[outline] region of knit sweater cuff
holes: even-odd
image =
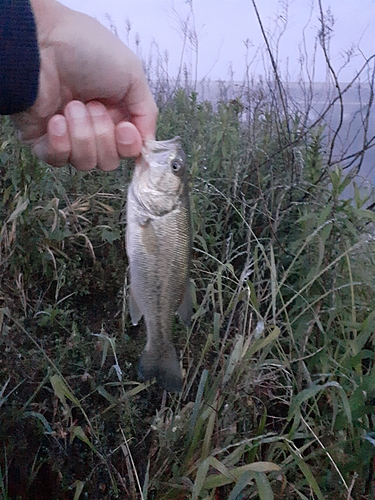
[[[0,0],[0,114],[14,114],[25,110],[33,104],[37,96],[40,62],[36,26],[31,6],[27,0]]]

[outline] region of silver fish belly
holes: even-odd
[[[130,293],[129,306],[132,323],[136,324],[144,316],[147,332],[147,343],[140,359],[139,375],[146,380],[155,378],[167,391],[176,392],[182,389],[182,374],[178,358],[171,340],[171,333],[176,311],[185,324],[189,325],[192,311],[189,289],[189,275],[191,244],[191,234],[187,171],[184,156],[178,137],[168,141],[146,141],[140,158],[137,162],[132,180],[128,190],[126,244],[130,270]]]

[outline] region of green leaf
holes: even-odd
[[[71,443],[75,437],[76,437],[90,447],[90,449],[96,453],[96,451],[95,447],[87,437],[83,430],[81,426],[73,426],[71,429]]]
[[[201,409],[203,396],[209,372],[208,370],[203,370],[198,388],[196,395],[196,398],[194,404],[192,413],[189,424],[189,441],[193,437],[196,424],[198,417],[199,410]]]
[[[202,462],[198,468],[198,469],[192,492],[192,500],[196,500],[199,496],[204,486],[206,479],[209,467],[209,459],[207,459]]]
[[[243,491],[249,484],[253,479],[253,474],[249,471],[245,471],[240,477],[231,492],[227,500],[236,500]]]
[[[214,487],[218,487],[233,482],[238,479],[241,475],[248,471],[250,471],[255,474],[257,473],[274,472],[279,472],[282,470],[278,465],[271,462],[254,462],[246,465],[234,468],[228,469],[230,473],[231,477],[228,477],[221,474],[219,475],[210,475],[204,483],[203,488],[205,490],[209,490]]]
[[[259,313],[259,305],[258,301],[257,296],[254,285],[251,281],[247,281],[247,284],[249,288],[250,292],[250,300],[252,305],[257,313]]]
[[[313,474],[311,470],[301,457],[299,457],[291,448],[290,450],[294,459],[295,460],[306,479],[310,487],[317,496],[319,500],[325,500],[325,499]]]
[[[213,433],[217,416],[217,412],[210,408],[210,413],[207,424],[203,443],[202,448],[201,458],[205,458],[209,455],[210,451],[214,446],[211,442],[211,440]]]
[[[41,413],[32,411],[26,411],[28,412],[24,412],[23,416],[26,417],[30,416],[38,419],[43,425],[47,434],[52,434],[52,429],[46,418]]]
[[[279,337],[280,333],[280,329],[276,326],[275,326],[267,337],[263,338],[261,338],[252,343],[246,355],[246,359],[250,358],[251,357],[257,352],[265,347],[269,344],[274,341]]]
[[[253,473],[258,489],[260,500],[273,500],[274,498],[273,492],[268,478],[264,472],[253,472]]]
[[[214,312],[213,331],[213,338],[214,344],[217,350],[219,349],[220,341],[220,336],[221,318],[221,314],[217,312]]]
[[[260,461],[258,462],[254,462],[248,465],[248,470],[255,472],[263,473],[268,472],[277,472],[281,471],[281,468],[276,464],[272,462],[264,461]]]
[[[97,392],[111,403],[117,404],[119,403],[119,399],[112,396],[104,387],[100,385],[96,388]]]
[[[67,411],[70,412],[70,410],[66,402],[66,398],[70,400],[74,404],[81,409],[81,406],[77,398],[73,394],[65,382],[60,376],[56,374],[50,377],[50,381],[56,395],[59,399]]]
[[[239,335],[235,345],[227,362],[227,363],[223,379],[223,386],[227,383],[231,377],[235,369],[238,365],[241,360],[241,358],[243,351],[243,347],[244,339],[243,335]]]
[[[298,393],[296,397],[294,397],[291,405],[289,411],[287,419],[289,422],[293,417],[302,404],[303,403],[316,395],[320,392],[324,391],[328,387],[334,387],[341,388],[340,384],[336,382],[332,381],[333,382],[328,382],[322,385],[317,384],[310,387]]]
[[[9,223],[16,219],[18,216],[26,210],[29,204],[29,199],[25,199],[21,198],[18,200],[17,207],[12,213],[6,221],[6,223]]]
[[[106,228],[103,228],[101,231],[101,236],[102,240],[107,242],[111,244],[116,240],[120,240],[121,236],[119,231],[117,230],[110,230]]]
[[[84,488],[84,484],[86,484],[82,481],[78,480],[75,483],[75,490],[74,499],[72,500],[79,500],[81,494]]]

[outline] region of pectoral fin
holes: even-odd
[[[137,325],[143,314],[140,310],[138,305],[132,292],[133,291],[130,291],[129,302],[129,310],[132,323],[134,326]]]
[[[189,281],[187,281],[186,286],[185,293],[182,301],[177,311],[177,312],[184,324],[188,327],[189,327],[191,323],[192,311],[192,300],[191,285]]]

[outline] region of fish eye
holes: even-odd
[[[174,159],[171,163],[171,167],[174,172],[178,172],[180,170],[181,166],[182,166],[180,161],[178,159]]]

